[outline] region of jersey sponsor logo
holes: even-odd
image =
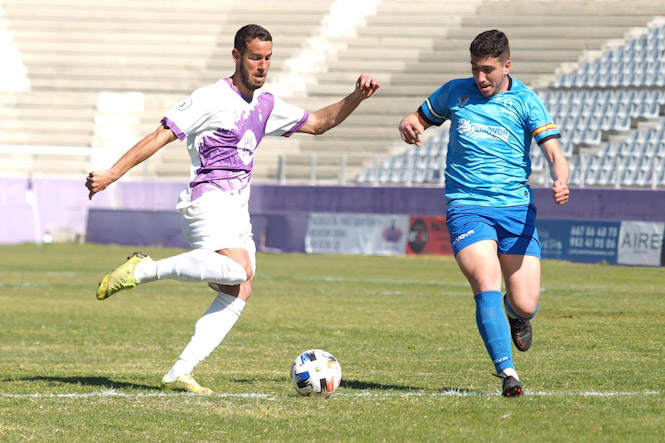
[[[241,159],[245,165],[249,165],[253,159],[254,154],[257,146],[257,142],[255,134],[251,130],[247,130],[239,142],[237,146],[238,154]]]
[[[183,111],[190,107],[192,105],[192,101],[191,97],[190,97],[186,99],[177,104],[176,107],[179,111]]]
[[[510,135],[509,131],[503,127],[490,126],[477,123],[473,123],[465,119],[460,119],[457,126],[457,131],[462,135],[468,135],[471,137],[485,139],[493,139],[497,138],[505,142],[508,142]]]
[[[458,98],[459,107],[463,107],[462,108],[468,103],[469,99],[468,95],[464,94],[462,96]]]

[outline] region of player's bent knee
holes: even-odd
[[[529,304],[524,311],[523,316],[525,318],[533,318],[536,314],[538,310],[538,304],[537,302],[534,304]]]
[[[518,299],[513,296],[511,302],[510,300],[511,307],[516,314],[523,318],[529,319],[534,317],[538,311],[539,303],[539,299],[538,295],[531,297],[522,297]]]
[[[241,285],[240,286],[239,296],[238,297],[246,301],[251,297],[252,293],[252,288],[251,281],[247,281],[247,282]]]
[[[250,263],[245,263],[243,267],[247,275],[247,279],[246,281],[248,282],[252,280],[254,276],[253,268]]]
[[[252,291],[251,281],[247,281],[238,285],[219,285],[218,288],[219,292],[238,298],[244,301],[246,301],[251,297]]]

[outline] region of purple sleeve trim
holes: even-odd
[[[186,134],[185,134],[179,129],[177,125],[166,117],[164,117],[161,121],[162,124],[166,127],[172,130],[173,133],[177,136],[180,141],[182,141],[186,138]]]
[[[287,132],[282,135],[284,137],[289,137],[299,130],[301,128],[306,124],[309,118],[309,114],[306,110],[303,117],[303,118]]]

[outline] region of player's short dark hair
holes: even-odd
[[[499,58],[504,61],[510,59],[510,50],[508,38],[504,33],[498,30],[489,30],[482,33],[475,37],[470,46],[471,55],[478,57],[490,57]]]
[[[248,24],[239,29],[236,34],[234,40],[234,48],[238,50],[241,54],[245,52],[248,46],[251,41],[258,38],[261,41],[272,41],[272,35],[264,28],[255,24]]]

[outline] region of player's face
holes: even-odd
[[[508,76],[511,64],[510,60],[503,61],[499,58],[491,57],[479,57],[472,55],[471,60],[472,72],[476,85],[483,96],[489,98],[508,89]]]
[[[250,93],[259,88],[262,87],[267,77],[272,55],[272,41],[262,41],[258,39],[254,39],[248,45],[246,49],[242,54],[236,49],[233,50],[233,55],[236,66],[236,72],[240,74],[240,79],[243,87]]]

